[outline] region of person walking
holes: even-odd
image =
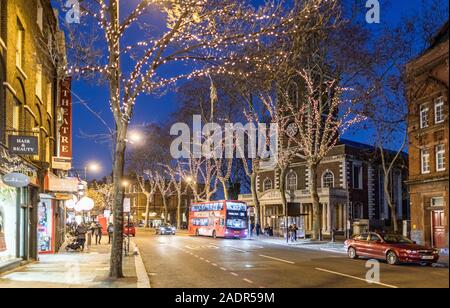
[[[253,237],[253,233],[254,233],[255,226],[254,222],[251,222],[250,227],[250,237]]]
[[[261,233],[261,224],[260,226],[259,222],[257,222],[256,227],[256,234],[258,237]]]
[[[296,242],[297,240],[297,233],[298,229],[295,223],[294,225],[293,223],[292,228],[292,241]]]
[[[109,223],[107,228],[108,238],[108,244],[111,244],[114,230],[113,224],[111,223]]]
[[[82,223],[78,225],[75,232],[77,239],[82,249],[83,252],[85,248],[86,237],[87,229],[84,224],[85,223]]]
[[[95,239],[96,245],[101,245],[102,233],[102,227],[100,223],[97,223],[95,231]]]

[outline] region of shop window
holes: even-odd
[[[20,129],[20,124],[21,110],[21,106],[20,102],[15,99],[13,99],[13,110],[12,123],[12,127],[15,131],[19,131]]]
[[[17,257],[17,253],[16,249],[17,245],[17,204],[16,206],[17,199],[17,195],[16,190],[5,186],[0,179],[0,263],[3,262],[8,261]]]
[[[42,66],[41,64],[37,64],[36,71],[36,85],[35,83],[36,88],[35,92],[37,97],[39,98],[42,103]]]
[[[47,113],[51,116],[53,116],[52,110],[53,100],[53,85],[50,81],[48,84],[47,82],[47,100],[46,105]]]

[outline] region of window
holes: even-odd
[[[37,64],[36,73],[36,95],[41,101],[42,103],[42,66],[41,64]]]
[[[51,149],[50,138],[47,137],[46,139],[46,143],[45,147],[46,147],[45,157],[46,157],[45,161],[48,163],[50,163],[51,159]]]
[[[353,188],[356,189],[363,189],[363,170],[362,165],[353,165]]]
[[[358,241],[367,241],[369,234],[363,234],[356,236],[354,239]]]
[[[264,181],[263,186],[264,191],[271,190],[273,186],[272,185],[272,181],[268,178],[267,177]]]
[[[333,188],[334,186],[334,174],[330,171],[327,170],[323,175],[322,178],[322,187],[325,188]]]
[[[53,98],[53,85],[50,81],[48,84],[47,82],[47,104],[46,102],[47,108],[47,113],[53,116],[52,112]]]
[[[354,219],[356,220],[363,219],[364,217],[364,207],[362,203],[358,202],[356,203],[355,203],[353,207],[354,209]]]
[[[292,171],[287,175],[286,180],[286,184],[287,190],[293,191],[297,190],[297,174],[293,171]]]
[[[430,156],[429,151],[425,149],[421,151],[421,170],[422,174],[425,174],[430,173]]]
[[[436,148],[436,171],[441,172],[439,171],[444,171],[446,170],[445,163],[445,149],[444,145],[438,145]]]
[[[15,99],[14,98],[13,107],[13,113],[12,126],[15,131],[21,130],[20,129],[20,103]]]
[[[420,128],[425,128],[429,126],[428,117],[429,109],[426,105],[422,105],[420,108]]]
[[[24,47],[24,40],[25,32],[23,27],[19,20],[18,22],[17,20],[17,24],[16,43],[16,66],[20,68],[21,70],[23,67]]]
[[[436,99],[435,104],[435,123],[438,124],[444,122],[444,102],[443,97],[439,97],[441,98]]]
[[[38,0],[37,3],[37,24],[40,30],[43,31],[43,8],[40,0]]]
[[[432,207],[442,207],[444,204],[444,198],[442,197],[433,197],[435,198],[431,198],[430,203]]]

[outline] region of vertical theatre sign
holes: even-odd
[[[67,160],[71,160],[72,156],[72,106],[71,83],[71,77],[64,79],[61,83],[61,88],[59,108],[60,112],[59,121],[60,126],[59,131],[59,156],[57,159],[65,158]],[[66,167],[61,169],[70,169],[70,166]]]

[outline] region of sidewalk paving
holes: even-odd
[[[111,245],[94,245],[87,248],[85,252],[65,252],[63,248],[60,253],[52,255],[41,255],[39,261],[29,264],[14,271],[0,275],[0,288],[128,288],[145,287],[138,280],[138,275],[136,272],[136,266],[139,262],[140,256],[125,256],[123,260],[123,270],[126,278],[117,280],[113,280],[108,277],[109,271],[110,253]]]

